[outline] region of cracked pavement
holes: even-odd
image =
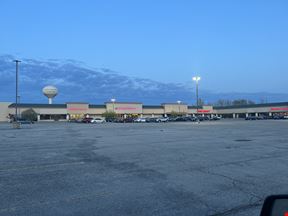
[[[10,124],[4,123],[0,124],[0,216],[29,215],[29,216],[48,215],[144,215],[231,216],[248,216],[259,215],[264,198],[271,194],[288,194],[288,121],[260,121],[224,120],[219,122],[188,123],[184,122],[156,124],[151,123],[129,124],[81,124],[60,122],[40,123],[30,126],[26,125],[20,130],[12,129]]]

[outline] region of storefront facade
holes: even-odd
[[[258,104],[254,105],[234,106],[219,107],[207,106],[203,106],[198,108],[194,106],[189,106],[183,103],[164,103],[160,105],[144,105],[138,102],[107,102],[102,105],[96,105],[80,102],[69,102],[65,104],[19,104],[18,106],[20,113],[28,109],[33,109],[37,114],[37,119],[40,121],[63,121],[75,119],[80,119],[86,117],[100,117],[106,112],[114,112],[121,118],[153,117],[168,116],[172,114],[187,115],[185,116],[206,115],[210,116],[217,115],[226,118],[244,118],[248,116],[263,116],[284,115],[288,115],[288,102],[284,103]],[[9,116],[13,116],[15,113],[15,104],[7,102],[6,103],[2,102],[0,105],[0,121],[7,121]]]

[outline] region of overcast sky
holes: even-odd
[[[288,0],[281,0],[193,0],[90,0],[40,0],[0,0],[0,54],[10,54],[24,58],[47,59],[72,59],[82,61],[93,67],[105,67],[119,72],[126,75],[152,79],[165,82],[191,82],[191,77],[196,74],[202,77],[201,84],[204,89],[222,92],[229,92],[233,91],[244,92],[288,92]]]

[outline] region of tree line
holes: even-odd
[[[207,105],[216,106],[229,106],[246,105],[251,105],[255,104],[255,102],[251,100],[243,99],[230,100],[228,99],[220,99],[213,103],[205,103],[205,101],[203,99],[199,98],[198,103],[199,106]]]
[[[214,105],[217,106],[230,106],[245,105],[251,105],[255,104],[255,102],[251,100],[241,99],[232,100],[222,99],[218,99],[220,100],[216,101]]]

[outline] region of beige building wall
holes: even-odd
[[[42,108],[36,107],[30,106],[32,107],[27,107],[23,108],[19,107],[18,109],[19,113],[23,113],[22,112],[32,108],[37,114],[44,115],[63,114],[67,114],[67,109],[65,108]],[[14,114],[15,110],[15,108],[9,108],[9,113]]]
[[[213,106],[203,106],[202,109],[205,110],[210,110],[212,113],[213,109]]]
[[[113,111],[117,113],[118,114],[142,114],[143,110],[143,108],[142,103],[123,103],[119,102],[111,103],[113,102],[108,102],[107,104],[106,102],[106,107],[107,111]]]
[[[161,117],[165,114],[164,112],[164,108],[143,108],[143,117]]]
[[[8,106],[12,103],[10,102],[0,102],[0,122],[3,122],[8,121],[7,115],[8,116],[9,114],[9,110]]]
[[[146,108],[143,109],[143,114],[146,115],[156,114],[163,115],[164,113],[164,108],[162,109],[155,109],[151,108],[153,109],[149,108],[148,109]]]
[[[165,115],[166,114],[168,114],[172,112],[186,113],[188,112],[188,108],[187,104],[163,104],[164,108]]]
[[[202,106],[204,107],[200,107],[198,110],[198,114],[207,114],[207,115],[211,114],[215,114],[215,110],[213,110],[213,106]],[[193,108],[188,109],[188,114],[197,114],[197,109],[193,107]]]
[[[99,116],[106,112],[106,108],[90,108],[88,113],[91,115],[95,115]]]
[[[197,113],[197,109],[195,107],[188,109],[187,104],[170,104],[168,103],[161,106],[145,106],[143,107],[142,103],[127,103],[115,102],[117,103],[107,102],[106,106],[100,105],[90,105],[90,109],[88,103],[67,103],[67,109],[64,105],[59,106],[39,105],[34,105],[34,107],[32,103],[30,107],[26,103],[26,108],[19,108],[19,113],[31,108],[34,109],[38,115],[64,115],[69,114],[69,118],[81,118],[88,114],[92,116],[101,116],[104,112],[109,111],[114,111],[118,114],[137,114],[140,116],[148,117],[149,116],[160,116],[174,112],[186,113],[191,115]],[[251,113],[259,114],[262,113],[269,113],[282,112],[288,113],[288,105],[278,104],[281,106],[274,106],[272,105],[268,107],[252,107],[221,109],[215,109],[211,106],[204,106],[199,109],[199,114],[235,114],[232,116],[240,116],[236,114]],[[15,108],[9,108],[10,102],[0,102],[0,121],[8,121],[7,116],[15,113]]]
[[[191,114],[196,114],[197,113],[197,109],[196,108],[194,109],[195,108],[190,109],[192,108],[188,109],[188,112],[186,113]]]
[[[39,110],[39,108],[35,110],[38,114],[49,114],[47,115],[53,114],[51,115],[55,114],[53,115],[58,114],[67,114],[67,109],[65,108],[40,108]],[[39,111],[36,111],[37,110]]]
[[[66,107],[67,111],[68,115],[69,113],[69,119],[78,119],[82,118],[87,114],[89,113],[89,104],[87,103],[75,103],[71,102],[66,104],[67,108]]]
[[[18,112],[20,116],[22,112],[27,110],[31,108],[37,113],[41,112],[40,111],[40,109],[38,108],[33,108],[32,106],[28,108],[24,108],[18,107]],[[15,111],[15,108],[9,108],[9,113],[14,115]]]
[[[85,114],[89,113],[89,104],[87,103],[67,103],[67,113],[69,114],[73,114],[71,115],[76,114],[74,115],[81,114]]]

